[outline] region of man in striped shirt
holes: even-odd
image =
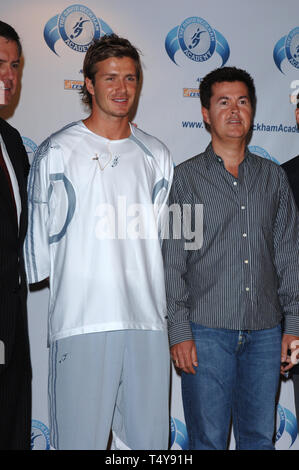
[[[282,164],[282,166],[286,172],[288,177],[289,182],[292,189],[296,204],[299,210],[299,155]],[[299,427],[299,363],[297,366],[292,369],[291,373],[293,381],[294,389],[294,394],[296,411],[297,423]],[[295,112],[296,121],[298,130],[299,130],[299,92],[297,98],[297,106]]]
[[[225,67],[211,72],[201,81],[200,94],[204,122],[211,135],[211,142],[205,152],[176,167],[169,204],[190,205],[194,210],[197,204],[203,204],[203,243],[200,249],[187,251],[184,238],[165,240],[163,245],[165,263],[171,355],[176,366],[182,370],[182,392],[185,416],[191,449],[226,449],[232,416],[237,449],[273,449],[275,398],[279,381],[280,363],[289,362],[281,367],[282,373],[293,366],[287,352],[299,337],[299,310],[298,215],[285,173],[277,164],[250,153],[247,147],[256,106],[256,98],[253,80],[247,72],[233,67]]]

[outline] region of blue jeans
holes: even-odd
[[[190,445],[190,449],[197,449],[222,450],[227,449],[231,418],[237,450],[251,450],[274,449],[273,439],[275,427],[275,399],[278,387],[280,372],[281,342],[281,325],[271,329],[255,331],[241,331],[203,327],[195,323],[191,323],[194,340],[196,345],[199,365],[196,369],[196,375],[182,373],[182,393],[185,417]]]

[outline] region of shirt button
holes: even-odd
[[[241,207],[242,210],[245,210],[246,207],[243,205]]]
[[[247,237],[247,233],[243,233],[242,237],[243,236],[245,239]]]
[[[244,289],[248,292],[250,289],[251,288],[247,287]]]
[[[237,182],[235,180],[233,183],[234,186],[237,186]]]
[[[243,263],[248,264],[249,261],[247,259],[243,261],[245,262]]]

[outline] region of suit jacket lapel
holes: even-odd
[[[11,134],[6,132],[1,125],[1,119],[0,121],[0,131],[8,154],[14,169],[15,173],[18,183],[22,209],[20,219],[20,228],[21,230],[22,220],[24,213],[27,213],[27,202],[26,181],[24,167],[25,169],[25,162],[22,162],[22,157],[27,158],[25,149],[21,147],[19,143],[15,141],[15,140]],[[14,204],[11,197],[7,183],[6,183],[8,194],[9,192],[9,202],[11,209],[11,213],[16,221]]]
[[[17,222],[15,209],[14,204],[7,179],[7,177],[1,167],[0,170],[0,195],[3,202],[4,207],[8,208],[7,209],[6,211],[11,220],[16,223]]]

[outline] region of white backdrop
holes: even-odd
[[[298,154],[298,143],[292,99],[299,90],[299,35],[298,0],[273,1],[247,0],[206,1],[190,0],[183,2],[176,0],[112,0],[108,1],[86,0],[77,10],[71,0],[11,0],[1,5],[1,19],[15,27],[21,38],[24,51],[24,62],[20,92],[14,114],[9,110],[6,117],[21,133],[31,160],[35,147],[50,134],[68,123],[86,116],[77,91],[83,79],[82,72],[83,53],[77,50],[88,43],[99,25],[99,35],[110,30],[127,38],[141,50],[144,71],[143,84],[138,110],[134,119],[139,127],[161,139],[170,148],[175,162],[178,163],[202,151],[209,142],[209,135],[203,127],[197,90],[201,78],[209,71],[224,64],[244,68],[252,74],[256,84],[258,102],[253,135],[250,144],[258,154],[281,163]],[[30,294],[28,304],[33,373],[33,421],[32,444],[34,449],[48,448],[47,379],[47,354],[46,339],[47,317],[47,289]],[[282,383],[277,416],[277,449],[298,449],[292,382]],[[181,401],[179,376],[173,371],[172,390],[172,449],[183,449],[188,446]],[[192,49],[192,59],[183,53],[184,41],[191,37],[199,26],[203,32],[198,45]],[[72,48],[68,45],[74,24],[82,17],[86,21],[81,34],[73,38]]]

